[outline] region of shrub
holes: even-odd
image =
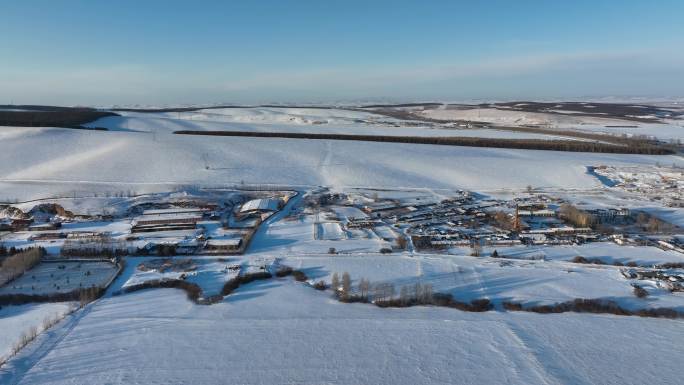
[[[188,298],[193,302],[197,303],[200,296],[201,296],[202,292],[201,288],[196,284],[182,280],[174,279],[163,279],[161,280],[150,280],[137,285],[129,286],[123,290],[127,293],[150,288],[177,288],[185,291]]]
[[[582,256],[576,256],[570,261],[574,263],[584,264],[588,264],[605,265],[606,263],[601,260],[602,259],[596,258],[586,258]]]
[[[324,281],[322,280],[320,280],[313,285],[314,289],[323,291],[326,290],[326,285]]]
[[[392,249],[390,248],[381,248],[380,251],[380,253],[384,254],[388,254],[392,253]]]
[[[644,298],[648,296],[649,295],[648,291],[641,286],[637,284],[633,284],[633,291],[635,296],[639,298]]]
[[[510,311],[522,311],[523,309],[523,307],[521,303],[508,302],[506,301],[502,303],[503,308]]]
[[[235,290],[241,285],[245,284],[250,283],[256,280],[269,279],[273,277],[271,273],[265,271],[261,272],[246,274],[232,279],[226,282],[223,287],[221,293],[224,296],[231,294]]]
[[[225,296],[230,294],[239,287],[240,283],[238,278],[234,278],[226,282],[223,287],[221,293],[224,297]]]
[[[613,301],[598,299],[577,299],[569,301],[563,302],[551,305],[542,305],[527,307],[523,307],[519,304],[507,305],[514,306],[511,310],[519,310],[545,314],[554,313],[575,312],[582,313],[611,314],[625,316],[630,316],[634,315],[644,317],[677,318],[684,316],[684,314],[680,313],[673,309],[667,308],[662,308],[644,309],[633,311],[623,308]]]
[[[276,271],[275,275],[280,278],[288,276],[292,274],[293,273],[293,269],[291,267],[287,266],[282,266]]]
[[[292,272],[292,274],[295,280],[299,282],[304,282],[308,280],[308,279],[307,275],[303,272],[299,270],[296,270]]]
[[[471,309],[468,311],[481,312],[491,310],[493,307],[490,300],[485,298],[481,299],[478,299],[471,301],[470,305]]]
[[[671,262],[662,264],[656,266],[657,268],[666,269],[684,268],[684,262]]]

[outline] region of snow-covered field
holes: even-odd
[[[114,264],[107,262],[43,262],[25,273],[19,278],[0,288],[0,295],[11,294],[32,294],[39,295],[68,292],[82,288],[104,285],[116,274],[117,268]]]
[[[383,283],[393,283],[397,294],[403,285],[412,288],[416,283],[430,284],[435,292],[449,293],[463,302],[486,297],[496,304],[506,301],[540,304],[551,304],[581,298],[602,298],[616,301],[626,308],[636,309],[650,307],[671,307],[684,310],[684,293],[671,293],[653,283],[640,280],[641,285],[647,285],[650,295],[647,300],[637,299],[632,292],[631,283],[637,282],[623,278],[618,267],[573,264],[569,263],[537,261],[519,261],[488,258],[473,258],[464,254],[447,256],[427,255],[376,255],[365,254],[338,256],[314,255],[302,257],[288,257],[283,263],[295,266],[308,274],[313,281],[322,280],[330,282],[332,274],[348,272],[354,285],[362,278],[370,280],[372,284]],[[684,258],[680,257],[677,261],[682,262]]]
[[[129,277],[123,285],[124,289],[136,285],[142,284],[148,281],[157,280],[184,279],[201,286],[204,298],[219,294],[223,286],[227,281],[236,277],[240,271],[238,261],[228,258],[198,258],[190,260],[186,258],[163,259],[155,258],[128,258],[127,263],[137,266],[134,273]],[[166,261],[167,268],[162,267]]]
[[[331,300],[328,293],[321,293],[287,279],[257,282],[243,287],[225,302],[211,306],[192,305],[181,291],[170,289],[152,290],[103,299],[40,338],[6,366],[0,376],[2,383],[34,384],[225,383],[256,384],[328,383],[341,384],[505,383],[514,384],[587,384],[600,383],[643,384],[657,379],[659,383],[677,383],[684,360],[684,349],[681,343],[682,322],[625,317],[566,314],[557,315],[511,314],[494,312],[479,314],[437,308],[381,309],[362,304],[346,305]]]
[[[25,134],[0,141],[0,199],[12,201],[61,196],[67,197],[100,193],[137,193],[167,191],[182,185],[260,184],[352,186],[485,189],[539,187],[585,188],[600,187],[600,182],[586,172],[586,165],[633,165],[663,163],[684,165],[680,157],[574,153],[425,145],[295,139],[179,136],[164,131],[156,134],[120,131],[112,132],[59,129],[3,128],[1,130],[22,130]],[[14,156],[18,152],[32,151],[30,156]]]
[[[125,113],[120,117],[107,117],[88,124],[92,127],[103,127],[116,131],[128,131],[154,133],[163,131],[170,132],[181,130],[206,131],[213,131],[276,132],[377,135],[393,136],[476,137],[500,138],[535,139],[562,139],[562,135],[549,135],[513,132],[504,130],[484,129],[471,129],[454,127],[446,128],[431,128],[426,125],[413,127],[397,126],[396,120],[377,115],[371,120],[365,120],[365,113],[359,113],[358,119],[340,120],[333,120],[328,123],[326,120],[315,120],[315,116],[305,120],[299,120],[295,114],[293,120],[285,119],[250,119],[259,115],[262,109],[248,109],[240,117],[245,119],[237,119],[217,113],[212,113],[208,115],[183,113],[179,114],[169,113]]]
[[[664,123],[647,123],[623,120],[612,118],[577,116],[566,111],[562,114],[519,111],[495,108],[447,109],[429,109],[418,113],[425,117],[440,120],[463,120],[485,122],[503,126],[518,126],[531,125],[561,129],[571,129],[616,134],[640,135],[653,136],[663,140],[676,139],[684,139],[684,120],[666,119]]]
[[[637,246],[622,246],[608,242],[598,242],[581,245],[563,246],[532,246],[528,247],[522,246],[487,248],[484,251],[487,255],[496,249],[499,254],[510,258],[525,259],[538,259],[542,258],[548,260],[570,261],[576,256],[581,256],[590,259],[598,259],[607,264],[618,262],[625,264],[629,262],[634,262],[640,266],[655,265],[659,264],[684,262],[684,254],[673,251],[659,249],[655,247]],[[462,254],[467,250],[460,250]]]

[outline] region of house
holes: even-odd
[[[630,216],[630,210],[625,208],[621,208],[617,209],[613,208],[607,209],[600,209],[588,210],[589,213],[596,217],[597,220],[601,223],[610,223],[615,222],[622,221]]]
[[[40,231],[55,230],[61,228],[61,222],[56,221],[54,222],[39,223],[37,224],[29,225],[28,228],[29,231]]]
[[[279,198],[261,198],[250,200],[244,203],[236,214],[237,219],[241,220],[246,218],[255,216],[263,218],[270,215],[282,208],[283,200]]]
[[[205,247],[205,251],[209,253],[231,253],[240,252],[243,244],[242,238],[231,238],[227,239],[210,239],[206,241]]]
[[[543,209],[539,210],[518,210],[518,216],[539,217],[553,217],[557,214],[552,210],[546,209]]]
[[[29,237],[30,242],[31,241],[49,241],[67,238],[65,233],[53,232],[44,232],[42,233],[37,233]]]
[[[174,212],[144,214],[136,218],[133,222],[131,232],[149,232],[173,230],[193,229],[196,225],[203,217],[203,213],[194,211],[190,212],[182,212],[172,211]]]

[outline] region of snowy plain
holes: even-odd
[[[430,383],[439,384],[505,383],[514,384],[643,384],[658,378],[660,383],[677,383],[684,360],[684,349],[680,342],[682,322],[610,316],[565,314],[549,315],[493,313],[477,314],[437,308],[381,309],[361,304],[345,305],[332,300],[327,295],[286,279],[250,284],[223,302],[209,307],[194,305],[179,291],[172,289],[149,290],[122,296],[105,298],[90,306],[85,316],[75,316],[59,327],[43,335],[0,373],[2,383],[35,384],[221,383],[260,384],[324,383],[337,384],[409,384]]]
[[[548,315],[495,311],[476,314],[441,308],[382,309],[362,304],[343,304],[290,278],[261,281],[242,286],[220,303],[209,306],[194,305],[177,289],[160,289],[110,296],[125,285],[160,277],[155,271],[136,275],[136,264],[146,258],[130,258],[130,263],[105,296],[43,334],[0,370],[0,383],[17,384],[239,383],[244,384],[418,384],[422,383],[607,384],[679,383],[684,362],[683,321],[569,313]],[[104,197],[104,193],[165,191],[192,186],[223,186],[233,184],[278,184],[308,189],[324,186],[342,190],[350,187],[411,188],[430,194],[458,189],[504,191],[523,190],[529,185],[601,202],[608,194],[604,186],[585,169],[590,165],[651,165],[657,162],[684,165],[680,157],[593,154],[380,143],[278,139],[191,137],[171,134],[176,129],[274,130],[367,133],[407,132],[426,136],[443,130],[387,127],[356,122],[373,116],[355,112],[278,110],[259,113],[229,110],[183,114],[134,114],[99,122],[116,131],[91,131],[50,128],[0,128],[0,200],[26,200],[61,196],[60,203],[87,196],[66,206],[94,210],[125,198]],[[311,281],[330,281],[333,273],[350,272],[355,285],[360,278],[403,285],[426,283],[463,301],[486,297],[498,304],[505,300],[551,303],[580,297],[613,299],[628,307],[683,307],[684,298],[647,283],[650,299],[636,299],[629,284],[614,266],[578,266],[566,262],[576,255],[653,264],[681,260],[680,255],[652,248],[631,248],[608,244],[543,249],[547,261],[474,259],[464,251],[448,255],[378,254],[380,248],[392,246],[371,230],[342,234],[338,224],[325,225],[335,237],[316,239],[316,220],[313,215],[287,218],[276,213],[257,233],[247,255],[220,261],[207,258],[192,279],[212,294],[232,275],[221,272],[231,263],[253,270],[273,259],[306,272]],[[7,307],[0,310],[1,344],[8,347],[21,332],[15,325],[40,321],[52,308],[31,305],[25,308]],[[363,212],[339,207],[334,211],[341,223]],[[522,259],[540,250],[511,248],[499,251]],[[416,191],[378,191],[379,196],[415,195]],[[108,228],[114,233],[124,233],[130,224],[118,223]],[[681,219],[682,210],[669,213]],[[326,254],[333,247],[340,255]]]
[[[80,196],[100,192],[131,192],[138,193],[168,191],[180,185],[219,185],[244,183],[300,186],[363,187],[402,187],[448,189],[458,188],[471,190],[536,187],[569,188],[597,188],[602,184],[586,172],[587,165],[652,165],[656,163],[684,165],[680,157],[574,153],[543,151],[384,143],[264,138],[208,137],[173,135],[174,127],[156,126],[153,132],[76,130],[53,128],[2,128],[1,132],[12,132],[12,136],[0,141],[0,200],[20,201],[58,196]],[[16,156],[17,151],[40,148],[29,156]]]
[[[464,120],[484,122],[502,126],[522,126],[529,125],[547,127],[557,129],[565,129],[613,134],[619,134],[653,136],[663,140],[677,139],[684,140],[684,119],[664,119],[663,123],[655,122],[643,122],[627,121],[614,118],[590,116],[578,116],[567,111],[561,111],[564,113],[553,113],[531,112],[497,108],[485,108],[451,109],[439,108],[426,110],[417,113],[425,117],[438,120]]]

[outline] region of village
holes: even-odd
[[[541,250],[592,243],[655,248],[684,256],[681,229],[646,212],[622,207],[607,208],[580,207],[552,195],[527,191],[512,199],[496,199],[468,191],[456,190],[446,196],[414,191],[351,189],[340,191],[320,188],[306,191],[286,190],[215,190],[149,195],[120,200],[100,215],[75,213],[54,202],[37,204],[25,211],[12,205],[2,206],[0,297],[18,295],[41,300],[71,298],[83,295],[84,290],[94,290],[93,295],[105,290],[124,268],[127,260],[134,259],[139,266],[123,287],[143,285],[146,281],[183,280],[215,281],[205,294],[215,296],[222,291],[216,287],[250,271],[277,272],[282,257],[319,253],[331,256],[390,254],[410,256],[414,253],[512,259],[521,258],[507,254],[509,250],[536,250],[525,259],[546,259]],[[632,279],[649,277],[666,282],[673,291],[682,291],[681,273],[661,273],[625,271],[623,275]],[[577,256],[571,262],[589,264],[610,264],[632,268],[680,268],[681,264],[646,264],[616,259],[611,262]],[[275,220],[253,245],[255,235],[270,217]],[[247,253],[249,248],[258,258],[235,258]],[[285,242],[280,238],[300,234]]]
[[[442,200],[427,196],[422,196],[379,198],[377,192],[334,194],[319,197],[319,206],[331,215],[347,233],[360,229],[370,229],[381,238],[393,242],[393,248],[404,250],[409,245],[420,251],[440,252],[459,247],[471,248],[473,253],[478,256],[482,247],[529,245],[576,245],[591,242],[613,242],[620,245],[651,245],[684,253],[684,246],[678,236],[679,228],[645,212],[622,207],[608,208],[579,208],[568,202],[545,194],[529,194],[509,200],[485,198],[469,191],[457,191],[451,196]],[[326,227],[336,226],[337,222],[327,222]]]

